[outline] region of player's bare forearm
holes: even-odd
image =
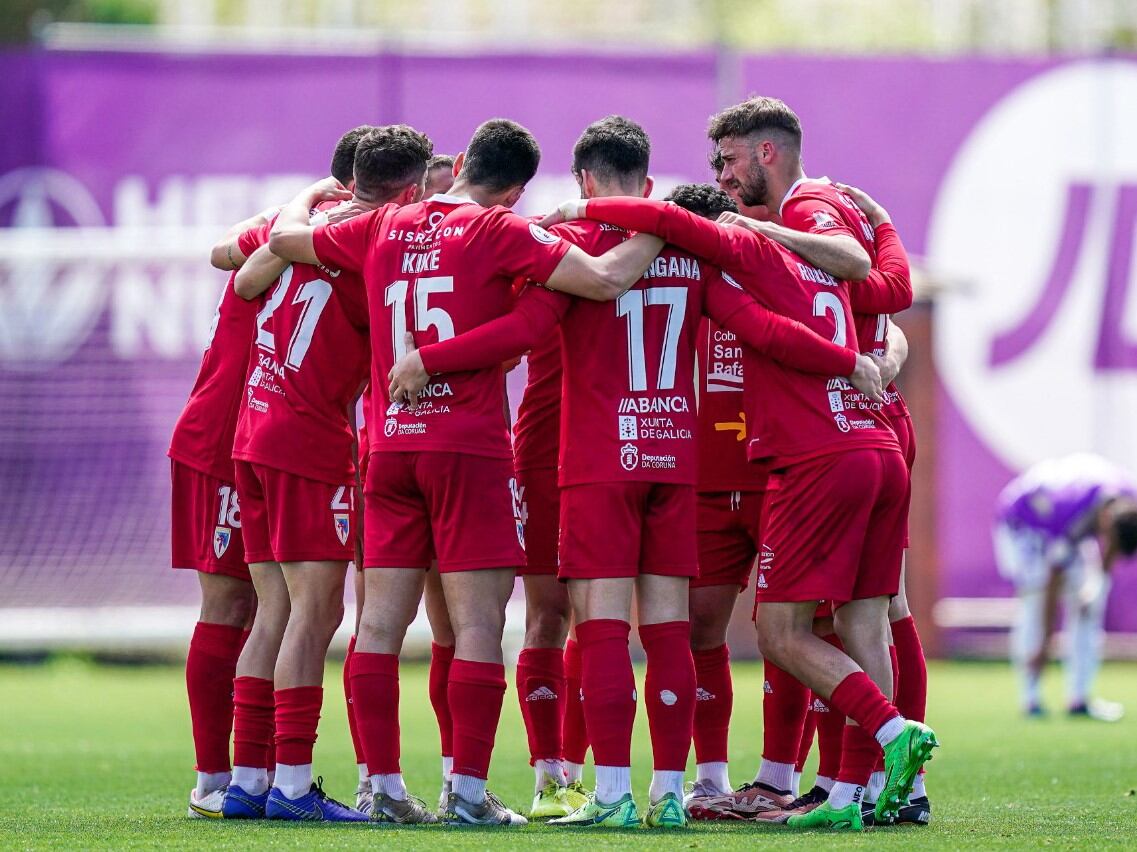
[[[871,261],[865,249],[853,238],[845,234],[824,235],[801,232],[770,222],[760,222],[740,216],[733,223],[766,236],[798,255],[811,264],[839,279],[854,282],[863,281],[871,271]]]
[[[890,320],[887,334],[888,344],[884,360],[887,367],[882,370],[882,374],[886,380],[886,384],[890,384],[901,371],[908,357],[909,347],[906,336],[900,327]]]
[[[211,249],[210,263],[216,268],[227,271],[238,269],[242,266],[246,258],[239,248],[238,239],[245,231],[260,227],[268,223],[277,208],[266,208],[266,209],[233,225]]]
[[[234,290],[242,299],[251,300],[259,296],[276,281],[288,266],[288,261],[282,259],[273,254],[266,244],[255,250],[238,272],[234,280]]]
[[[333,178],[327,178],[304,189],[282,209],[270,233],[269,246],[273,254],[288,261],[315,264],[320,262],[314,250],[313,237],[314,227],[309,223],[310,211],[315,205],[326,200],[343,200],[352,196]]]

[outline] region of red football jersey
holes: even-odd
[[[238,296],[233,289],[234,272],[228,278],[211,325],[201,365],[188,401],[175,426],[168,455],[179,462],[223,481],[232,482],[234,478],[232,450],[238,415],[243,399],[243,386],[247,376],[250,348],[254,332],[254,321],[258,308],[255,301],[247,301]],[[255,246],[246,232],[239,239],[242,252],[248,256]]]
[[[731,491],[759,491],[765,489],[767,476],[761,466],[749,464],[747,458],[747,420],[744,408],[744,345],[735,334],[709,319],[701,323],[699,331],[698,364],[700,387],[696,436],[698,445],[698,491],[704,493]]]
[[[781,205],[781,219],[786,226],[795,230],[818,234],[845,233],[855,238],[867,251],[873,267],[878,267],[878,252],[874,229],[865,215],[851,198],[826,179],[812,180],[804,179],[796,182],[790,189]],[[854,317],[858,341],[863,352],[884,356],[887,345],[888,314],[854,312]],[[888,400],[884,410],[892,418],[908,416],[907,406],[894,382],[885,390]],[[853,285],[851,291],[852,305],[857,308],[857,285]]]
[[[838,344],[856,350],[856,338],[846,285],[767,239],[738,227],[723,227],[673,205],[647,200],[622,198],[589,200],[587,217],[655,234],[723,268],[760,302],[781,315],[792,317]],[[749,430],[748,459],[765,463],[772,469],[819,456],[847,450],[873,447],[900,449],[882,409],[842,379],[803,373],[760,355],[748,347],[744,350],[744,370],[747,378],[744,397]]]
[[[362,281],[354,273],[305,264],[290,264],[278,281],[256,301],[255,337],[233,451],[233,458],[264,465],[318,481],[338,484],[352,480],[355,470],[350,408],[361,393],[368,374],[369,358],[367,301]],[[267,242],[270,225],[256,230],[259,243]]]
[[[527,381],[513,429],[515,469],[520,470],[555,467],[558,465],[560,416],[562,393],[562,350],[560,336],[554,333],[547,336],[527,355]]]
[[[417,347],[452,337],[509,311],[513,300],[510,286],[518,276],[545,282],[570,248],[567,243],[504,207],[484,208],[469,199],[439,194],[426,201],[396,209],[383,208],[336,225],[318,227],[314,234],[315,251],[325,266],[362,273],[367,288],[372,338],[372,382],[376,393],[388,387],[387,373],[404,351],[404,334],[412,331]],[[370,451],[444,451],[505,458],[512,456],[505,410],[505,386],[499,364],[494,367],[439,377],[426,386],[415,409],[390,404],[380,425],[380,409],[374,411],[376,423],[369,425]]]

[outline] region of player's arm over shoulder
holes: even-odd
[[[829,202],[813,197],[805,196],[788,199],[782,209],[782,221],[789,233],[768,234],[791,250],[830,274],[843,280],[855,282],[863,281],[871,271],[871,259],[854,234],[842,223],[838,209]]]

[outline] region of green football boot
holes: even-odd
[[[837,831],[862,831],[864,827],[861,812],[861,805],[857,802],[853,802],[843,808],[835,809],[828,801],[805,813],[792,815],[788,819],[786,824],[792,828],[799,829],[827,829]]]
[[[886,825],[896,821],[899,809],[906,803],[914,781],[921,767],[931,758],[933,749],[940,746],[933,730],[922,723],[905,720],[903,733],[883,748],[887,781],[875,807],[875,820],[877,824]]]
[[[549,821],[547,825],[576,827],[623,828],[634,828],[639,826],[639,818],[636,806],[631,794],[626,794],[617,801],[611,804],[600,802],[593,793],[589,795],[585,804],[567,816]]]
[[[577,780],[569,783],[566,789],[565,794],[568,801],[574,811],[586,804],[590,794],[581,781]]]
[[[575,810],[568,800],[566,788],[558,785],[551,777],[542,788],[535,794],[530,811],[529,816],[534,819],[544,819],[568,816]]]
[[[673,793],[666,793],[660,800],[650,806],[643,820],[643,825],[648,828],[685,828],[688,824],[688,816],[678,796]]]

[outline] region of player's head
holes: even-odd
[[[1137,554],[1137,503],[1127,500],[1114,502],[1110,507],[1110,532],[1117,550],[1121,556],[1127,558]]]
[[[478,126],[465,151],[456,158],[457,178],[468,184],[478,192],[480,203],[512,207],[520,198],[526,185],[536,173],[541,157],[540,147],[531,133],[521,125],[508,119],[491,119]]]
[[[707,133],[721,155],[720,183],[735,188],[740,202],[746,206],[765,205],[773,209],[781,199],[771,197],[775,188],[785,190],[801,171],[801,153],[802,131],[798,116],[780,99],[765,97],[752,97],[747,100],[724,110],[711,118]]]
[[[353,167],[357,145],[363,137],[377,128],[370,125],[362,125],[348,131],[341,136],[335,147],[330,166],[330,174],[338,180],[344,187],[351,189],[354,178]]]
[[[756,205],[747,205],[741,201],[738,182],[723,179],[724,161],[721,149],[716,144],[708,156],[708,163],[714,175],[715,181],[719,188],[728,195],[735,203],[738,212],[751,218],[765,221],[771,218],[768,207],[764,204]]]
[[[376,205],[391,203],[407,204],[421,198],[427,164],[433,153],[432,143],[427,136],[406,125],[399,124],[375,128],[359,139],[354,158],[354,194],[360,201]]]
[[[423,197],[428,198],[437,193],[445,193],[449,191],[454,182],[455,174],[454,168],[455,158],[449,155],[435,155],[428,161],[426,176],[426,182]]]
[[[700,216],[714,220],[724,212],[737,212],[738,208],[733,199],[725,192],[710,184],[682,184],[675,187],[664,199]]]
[[[581,189],[582,197],[587,198],[608,195],[624,195],[647,196],[651,193],[652,182],[648,174],[651,147],[649,137],[640,125],[622,116],[612,115],[590,124],[574,145],[572,170]]]

